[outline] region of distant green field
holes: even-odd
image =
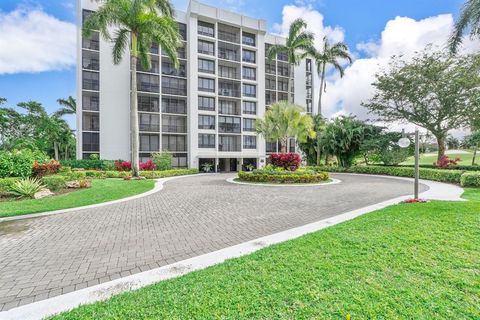
[[[471,165],[471,163],[473,155],[472,153],[464,154],[459,154],[453,153],[455,154],[447,154],[449,158],[453,159],[460,158],[461,160],[458,164],[465,165]],[[426,154],[422,154],[420,157],[420,164],[428,164],[430,165],[437,160],[437,154],[432,153],[428,153]],[[401,164],[414,164],[414,157],[410,157],[407,161],[406,161]],[[477,161],[475,162],[479,163],[480,161],[479,157]]]

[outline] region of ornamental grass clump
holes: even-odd
[[[25,197],[34,198],[34,195],[45,187],[44,186],[38,179],[34,178],[24,178],[26,179],[21,179],[17,181],[11,186],[10,187],[9,192],[21,198]]]

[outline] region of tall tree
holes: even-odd
[[[313,130],[315,134],[314,138],[308,137],[305,142],[299,143],[299,147],[306,156],[307,162],[310,164],[316,164],[317,166],[321,165],[321,159],[324,154],[324,146],[321,139],[325,131],[327,124],[326,120],[319,114],[313,116]]]
[[[270,47],[267,52],[267,58],[271,61],[276,58],[279,54],[283,54],[287,55],[287,61],[289,65],[288,90],[288,98],[290,103],[294,103],[293,87],[293,83],[291,80],[291,72],[293,72],[294,66],[298,65],[307,55],[313,45],[314,36],[313,33],[306,31],[307,23],[301,19],[297,19],[289,26],[289,33],[284,44],[275,44]]]
[[[407,60],[402,57],[393,57],[389,69],[376,74],[376,80],[373,85],[376,89],[374,96],[366,103],[361,103],[371,112],[378,115],[381,120],[389,122],[409,122],[424,128],[431,132],[436,138],[438,146],[438,160],[445,154],[445,143],[449,130],[465,127],[471,117],[479,112],[480,90],[480,56],[454,56],[441,52],[431,52],[427,49],[417,54],[412,60]]]
[[[465,31],[469,28],[470,30],[470,37],[475,37],[480,38],[480,0],[467,0],[464,5],[460,14],[460,19],[456,22],[454,30],[450,37],[449,44],[450,49],[452,53],[456,53],[459,47],[463,41],[463,36]]]
[[[299,106],[290,104],[285,101],[279,101],[281,102],[274,103],[266,113],[264,119],[257,119],[256,124],[256,132],[264,136],[264,137],[267,142],[281,142],[282,152],[287,152],[288,139],[291,137],[295,138],[299,142],[305,142],[307,138],[315,138],[315,131],[313,131],[313,122],[312,117],[303,113],[304,109]]]
[[[57,112],[56,110],[56,115],[60,116],[72,114],[76,114],[76,100],[71,96],[67,97],[69,98],[63,99],[64,98],[57,99],[57,103],[62,106],[61,107]]]
[[[83,31],[84,36],[89,37],[93,30],[99,30],[103,38],[112,42],[113,46],[112,50],[113,62],[118,65],[127,51],[130,56],[130,71],[131,82],[130,101],[131,153],[132,173],[135,177],[139,175],[139,133],[137,95],[137,64],[139,60],[145,69],[151,69],[151,63],[149,51],[153,44],[158,44],[177,68],[179,64],[177,56],[177,48],[181,45],[178,27],[173,17],[174,11],[169,0],[97,0],[100,4],[98,10],[87,18],[84,24]],[[110,33],[111,29],[115,30],[113,38]]]
[[[339,72],[341,78],[344,76],[344,67],[340,60],[345,60],[349,62],[347,63],[352,63],[352,58],[348,51],[348,47],[345,43],[341,42],[337,42],[333,44],[330,44],[326,35],[323,39],[323,47],[321,51],[319,51],[312,47],[310,54],[315,61],[317,68],[317,72],[320,78],[320,82],[318,106],[318,114],[321,114],[322,110],[322,98],[323,92],[326,92],[326,84],[325,79],[327,66],[332,65],[335,70]]]

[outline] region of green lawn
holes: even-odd
[[[458,164],[465,165],[471,165],[473,154],[474,153],[470,153],[466,154],[447,154],[447,155],[450,159],[454,159],[459,158],[462,160]],[[420,164],[424,164],[431,165],[435,162],[437,161],[437,154],[435,153],[429,153],[425,154],[421,154],[420,157]],[[410,157],[407,161],[406,161],[401,164],[414,164],[414,157]],[[477,163],[480,159],[477,158]]]
[[[14,216],[18,215],[49,211],[69,208],[100,203],[123,198],[145,192],[153,188],[155,183],[153,180],[138,180],[127,181],[119,179],[108,179],[100,180],[92,180],[92,187],[90,188],[59,195],[36,200],[32,199],[4,202],[0,202],[0,217]]]
[[[345,319],[350,315],[352,319],[480,319],[480,193],[480,189],[471,189],[466,192],[467,198],[478,201],[454,202],[434,202],[423,204],[401,204],[389,207],[303,237],[264,249],[252,254],[138,290],[117,295],[106,301],[83,306],[53,318],[56,319],[312,319]]]

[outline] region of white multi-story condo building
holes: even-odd
[[[294,79],[294,103],[304,107],[307,113],[314,114],[312,60],[306,59],[292,71],[286,61],[288,57],[280,55],[272,62],[265,57],[269,46],[286,40],[266,32],[266,22],[202,4],[192,0],[186,12],[176,12],[176,18],[183,41],[183,46],[177,50],[181,67],[174,69],[170,60],[162,54],[161,48],[152,47],[150,51],[152,63],[150,71],[138,66],[138,97],[140,156],[142,160],[148,159],[152,152],[167,150],[173,153],[173,166],[199,168],[207,161],[220,171],[235,171],[248,165],[259,167],[264,166],[268,153],[277,151],[278,145],[268,143],[255,133],[255,120],[262,117],[270,105],[276,101],[288,99],[288,77]],[[78,48],[77,99],[79,107],[77,113],[78,142],[77,147],[77,158],[87,158],[92,154],[98,154],[103,159],[130,159],[130,97],[129,57],[127,52],[121,64],[115,65],[112,59],[112,44],[104,39],[95,31],[90,39],[82,37],[81,26],[87,15],[97,9],[97,3],[91,0],[79,0],[78,5]],[[289,141],[288,150],[295,150],[295,141]]]

